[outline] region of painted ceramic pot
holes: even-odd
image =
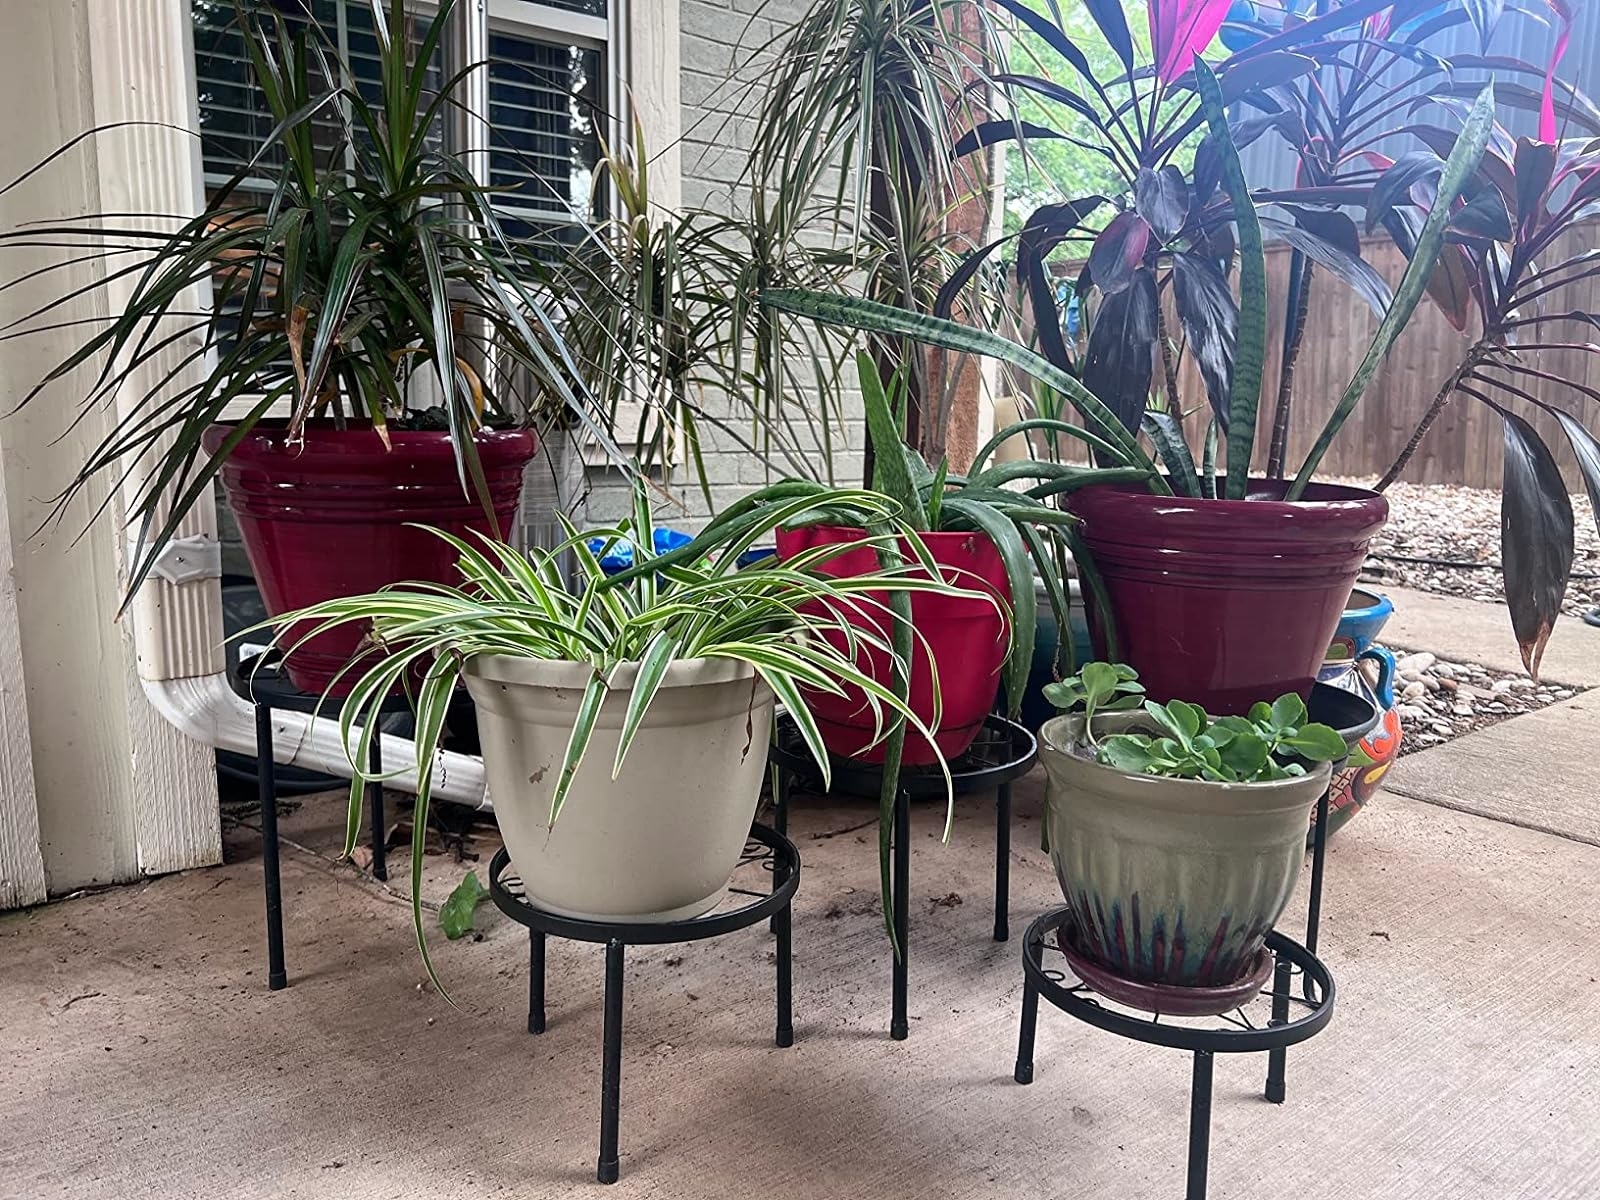
[[[1304,776],[1279,781],[1239,784],[1135,775],[1097,762],[1085,751],[1082,716],[1062,716],[1046,722],[1040,730],[1040,756],[1050,776],[1047,813],[1050,854],[1061,888],[1073,912],[1079,951],[1123,978],[1145,984],[1211,989],[1235,983],[1250,970],[1268,933],[1289,901],[1305,858],[1303,834],[1330,775],[1326,763]],[[1094,733],[1153,732],[1155,727],[1143,712],[1097,715]]]
[[[1328,836],[1337,832],[1376,794],[1401,749],[1402,729],[1394,692],[1395,658],[1389,651],[1373,643],[1394,610],[1388,597],[1357,588],[1351,596],[1319,674],[1319,681],[1359,695],[1375,704],[1382,711],[1377,726],[1355,746],[1348,761],[1334,776],[1329,803]],[[1372,663],[1376,669],[1375,682],[1362,668],[1362,663]]]

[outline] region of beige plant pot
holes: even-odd
[[[624,666],[603,703],[592,740],[554,826],[548,815],[589,668],[586,664],[486,655],[468,660],[463,677],[477,707],[485,768],[498,825],[515,869],[534,903],[562,915],[606,921],[671,921],[698,916],[719,904],[743,850],[759,797],[774,711],[774,695],[749,666],[728,660],[698,659],[672,664],[616,780],[610,777],[635,669]]]
[[[1225,987],[1246,972],[1292,895],[1305,855],[1305,831],[1313,808],[1329,781],[1327,763],[1300,778],[1263,783],[1237,784],[1136,775],[1106,766],[1075,752],[1085,746],[1082,716],[1065,716],[1046,721],[1040,730],[1040,756],[1049,774],[1047,813],[1050,853],[1062,891],[1073,911],[1079,949],[1123,977],[1146,983],[1188,987]],[[1124,732],[1157,732],[1145,713],[1097,715],[1095,737]]]

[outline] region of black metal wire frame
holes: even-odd
[[[502,848],[493,858],[490,869],[490,896],[502,913],[530,930],[528,1032],[540,1035],[546,1028],[545,983],[546,938],[550,936],[606,945],[599,1148],[596,1176],[599,1183],[615,1183],[620,1175],[619,1147],[623,996],[626,946],[670,944],[712,938],[769,921],[776,940],[776,1046],[793,1045],[791,903],[799,884],[800,858],[794,844],[779,831],[755,823],[740,861],[739,870],[756,867],[773,874],[769,891],[731,884],[727,894],[740,903],[688,920],[655,923],[598,921],[562,916],[537,907],[527,896],[520,879],[511,871],[508,852]]]
[[[1002,942],[1009,939],[1009,873],[1012,782],[1033,767],[1037,757],[1037,743],[1032,733],[1016,722],[991,714],[967,751],[949,763],[952,791],[959,796],[993,789],[996,794],[996,850],[993,939]],[[938,767],[904,768],[894,808],[891,836],[891,915],[898,954],[892,955],[890,1038],[904,1041],[909,1035],[908,995],[910,852],[910,807],[912,799],[944,798],[946,783]],[[774,823],[780,830],[787,829],[789,800],[796,786],[822,792],[822,777],[791,717],[785,715],[776,722],[769,760],[776,774],[773,781]],[[878,798],[882,783],[882,767],[834,756],[830,762],[833,791],[864,798]]]
[[[242,660],[229,676],[232,687],[254,705],[259,815],[262,834],[262,860],[267,941],[269,990],[281,990],[287,986],[284,943],[273,714],[276,710],[297,711],[321,717],[341,703],[340,699],[301,691],[290,681],[274,651],[269,655]],[[387,881],[386,850],[385,790],[375,779],[367,785],[365,797],[369,813],[372,876]],[[382,731],[376,728],[370,745],[369,770],[374,777],[382,772]],[[401,692],[389,697],[379,711],[381,715],[410,711],[410,700]]]
[[[1212,1018],[1173,1018],[1111,1005],[1071,976],[1063,955],[1059,968],[1047,956],[1060,954],[1061,929],[1071,922],[1070,908],[1063,906],[1045,913],[1031,924],[1024,938],[1023,957],[1025,984],[1014,1078],[1018,1084],[1030,1084],[1034,1077],[1034,1050],[1040,997],[1078,1020],[1125,1038],[1193,1053],[1186,1200],[1206,1200],[1215,1055],[1269,1052],[1267,1098],[1282,1102],[1282,1076],[1274,1077],[1274,1056],[1318,1034],[1332,1018],[1336,985],[1326,966],[1305,946],[1276,931],[1267,934],[1266,945],[1277,959],[1272,986],[1236,1009]],[[1297,974],[1303,979],[1303,995],[1296,995],[1292,981]]]

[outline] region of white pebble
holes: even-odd
[[[1398,660],[1397,667],[1402,670],[1426,671],[1437,662],[1437,656],[1429,652],[1420,652],[1407,655]]]

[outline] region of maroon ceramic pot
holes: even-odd
[[[329,423],[308,424],[303,440],[291,446],[281,423],[261,424],[231,452],[220,475],[268,613],[276,615],[330,599],[374,591],[389,584],[409,580],[455,582],[456,552],[442,539],[410,523],[429,525],[455,534],[494,533],[480,500],[463,490],[448,433],[391,431],[388,449],[370,425],[337,430]],[[480,432],[476,441],[501,537],[512,534],[525,466],[537,451],[538,439],[530,430]],[[318,635],[290,657],[285,665],[294,684],[307,692],[321,693],[354,655],[364,631],[355,623]],[[203,438],[206,450],[213,453],[232,429],[214,425]],[[333,694],[345,694],[360,676],[347,672]]]
[[[1286,481],[1251,480],[1248,499],[1233,501],[1154,496],[1132,484],[1086,488],[1069,497],[1068,509],[1083,519],[1082,537],[1104,581],[1119,638],[1118,658],[1135,668],[1153,700],[1178,698],[1198,703],[1215,715],[1243,713],[1252,703],[1293,691],[1307,697],[1374,535],[1386,520],[1389,505],[1382,495],[1359,488],[1312,484],[1299,502],[1283,502]],[[1091,598],[1088,613],[1097,655],[1107,654],[1102,617]]]

